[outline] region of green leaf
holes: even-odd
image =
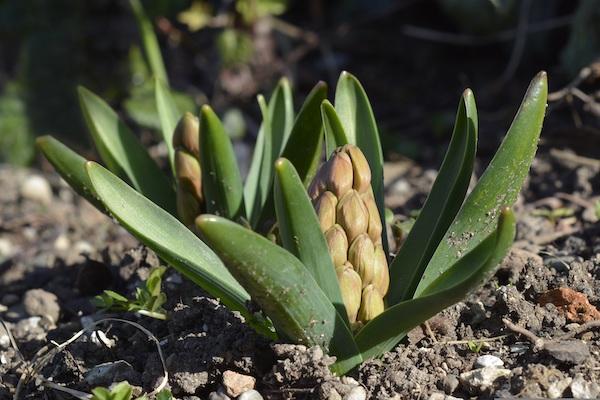
[[[424,322],[446,308],[461,300],[473,289],[484,280],[493,269],[504,257],[510,248],[515,237],[515,220],[514,215],[508,208],[502,212],[496,231],[491,234],[476,247],[455,263],[442,275],[419,297],[401,302],[391,307],[370,322],[354,337],[365,360],[382,354],[390,350],[413,328]]]
[[[268,196],[272,179],[272,162],[271,158],[272,150],[272,129],[267,105],[263,96],[259,95],[257,98],[262,115],[263,120],[258,133],[253,156],[250,168],[244,189],[244,197],[251,226],[255,226],[258,221],[263,206]]]
[[[273,322],[278,331],[284,334],[295,342],[309,346],[318,345],[330,353],[338,357],[337,371],[346,372],[360,362],[352,336],[343,320],[305,266],[289,252],[273,243],[264,237],[231,221],[213,215],[202,215],[196,221],[197,227],[202,237],[223,260],[231,272],[248,291]]]
[[[275,177],[274,194],[275,206],[280,236],[283,246],[300,260],[308,270],[319,286],[336,308],[338,313],[343,317],[345,323],[349,326],[346,310],[341,294],[334,266],[316,214],[306,190],[293,166],[288,160],[281,158],[275,164]]]
[[[119,118],[117,114],[100,98],[85,88],[78,87],[81,108],[89,130],[93,138],[100,155],[111,171],[129,180],[135,189],[169,212],[175,213],[175,193],[172,184],[133,134]]]
[[[283,150],[293,127],[294,121],[293,99],[291,89],[289,82],[286,78],[282,78],[276,87],[270,99],[268,104],[271,129],[273,140],[271,166],[279,156]]]
[[[130,0],[130,4],[136,20],[138,29],[141,37],[143,48],[153,75],[164,82],[168,87],[169,83],[168,77],[162,57],[159,44],[152,25],[145,12],[140,0]]]
[[[478,125],[476,105],[473,94],[470,90],[466,90],[460,99],[452,138],[436,179],[429,195],[405,242],[391,264],[390,269],[390,290],[388,296],[388,303],[394,304],[412,297],[429,262],[444,235],[461,207],[470,182],[476,150]]]
[[[250,298],[248,294],[233,277],[217,256],[193,233],[174,217],[131,188],[117,177],[101,166],[92,162],[87,162],[86,168],[94,189],[114,218],[140,241],[156,252],[158,256],[174,267],[178,271],[230,308],[241,312],[251,325],[264,334],[269,334],[266,329],[246,308],[246,303]]]
[[[323,138],[322,131],[322,121],[320,115],[320,104],[325,99],[327,92],[327,85],[323,82],[319,82],[308,95],[302,107],[297,116],[293,127],[284,149],[282,152],[281,157],[288,159],[294,166],[305,187],[308,187],[315,174],[321,158]],[[275,216],[273,211],[274,207],[272,191],[269,191],[268,196],[264,204],[257,222],[254,226],[258,227],[259,229],[270,228],[269,224]]]
[[[334,107],[328,100],[324,100],[321,106],[321,113],[323,121],[323,126],[325,134],[326,148],[326,155],[328,159],[332,153],[336,148],[349,143],[348,139],[340,120]]]
[[[202,173],[203,189],[206,199],[207,212],[224,216],[229,219],[235,220],[241,217],[245,218],[242,180],[231,141],[218,117],[209,106],[205,105],[201,108],[200,121],[200,157]]]
[[[290,134],[294,121],[293,99],[288,79],[282,78],[276,87],[267,105],[263,97],[259,95],[258,100],[263,120],[259,132],[256,143],[252,162],[244,190],[246,205],[251,225],[255,226],[266,201],[270,195],[273,179],[273,164],[282,152]]]
[[[155,77],[155,99],[160,121],[162,136],[167,148],[172,171],[175,173],[174,162],[174,152],[172,139],[176,125],[181,115],[171,93],[169,88],[165,82]]]
[[[498,216],[498,210],[505,206],[511,206],[516,200],[535,154],[545,112],[547,95],[547,80],[545,72],[541,72],[532,81],[514,120],[497,152],[476,186],[465,202],[433,256],[416,291],[417,295],[452,264],[459,257],[474,248],[492,231]]]
[[[362,150],[369,163],[371,170],[372,187],[381,219],[384,228],[382,238],[386,252],[388,247],[387,242],[386,226],[384,218],[384,197],[383,174],[383,155],[377,126],[369,100],[364,89],[356,77],[345,71],[340,74],[335,95],[335,109],[346,134],[348,142],[356,145]]]
[[[295,120],[292,130],[281,156],[287,159],[293,164],[305,186],[309,185],[316,172],[319,162],[321,158],[323,137],[322,132],[322,120],[320,114],[320,105],[326,97],[327,93],[327,85],[323,82],[319,82],[312,90],[307,97]]]
[[[85,164],[87,160],[51,136],[40,136],[36,141],[37,146],[47,159],[61,176],[76,192],[87,200],[102,212],[105,212],[105,208],[95,195],[85,168]]]

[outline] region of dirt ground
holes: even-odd
[[[517,240],[511,252],[489,282],[462,301],[411,332],[402,343],[379,359],[371,360],[345,378],[333,377],[327,367],[333,360],[317,348],[269,342],[244,325],[240,318],[173,271],[166,272],[163,288],[167,296],[168,321],[162,321],[130,313],[104,314],[97,311],[90,299],[106,288],[131,296],[152,267],[161,264],[158,258],[121,228],[78,197],[54,174],[0,165],[0,313],[25,359],[30,361],[42,346],[62,342],[95,320],[108,317],[128,319],[146,327],[160,342],[169,376],[168,385],[177,399],[263,399],[435,399],[512,397],[557,398],[563,397],[590,398],[600,397],[600,311],[600,251],[596,206],[600,163],[567,150],[541,149],[516,208],[519,219]],[[44,365],[39,374],[47,380],[81,391],[127,379],[140,392],[152,391],[164,376],[156,348],[146,335],[131,326],[111,321],[84,335]],[[386,164],[386,202],[401,219],[422,204],[436,173],[434,169],[424,169],[406,158]],[[0,399],[11,399],[24,368],[4,328],[0,327]],[[40,380],[23,385],[21,398],[68,399],[67,394],[41,386]]]

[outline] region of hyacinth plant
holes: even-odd
[[[81,157],[50,136],[40,138],[37,145],[71,187],[102,211],[111,216],[170,265],[233,310],[238,311],[248,324],[266,337],[319,346],[338,359],[331,369],[342,375],[362,362],[392,349],[408,331],[459,300],[484,280],[509,250],[515,234],[515,219],[510,207],[515,201],[534,156],[546,106],[547,84],[543,71],[533,79],[513,122],[497,152],[471,193],[466,196],[473,169],[477,140],[477,113],[473,93],[467,89],[460,99],[452,138],[432,190],[402,247],[395,256],[389,255],[383,204],[383,157],[376,123],[366,93],[356,78],[345,71],[339,78],[333,104],[327,100],[327,85],[318,82],[296,115],[289,82],[282,78],[268,101],[260,95],[257,100],[263,117],[248,175],[243,183],[231,142],[216,113],[205,104],[197,117],[190,113],[179,115],[166,84],[157,78],[155,95],[172,174],[164,173],[114,111],[97,96],[82,87],[79,92],[82,111],[104,166]]]

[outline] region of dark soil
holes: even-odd
[[[178,399],[225,399],[231,382],[223,382],[225,370],[256,378],[255,388],[264,398],[273,399],[434,399],[511,397],[568,397],[593,398],[600,395],[600,334],[595,314],[600,303],[600,242],[597,237],[595,205],[600,167],[556,152],[543,152],[534,164],[530,178],[516,207],[519,217],[518,237],[513,249],[490,281],[463,301],[434,317],[427,325],[414,329],[405,341],[379,359],[370,360],[346,378],[333,377],[327,367],[334,360],[319,349],[281,343],[271,343],[247,327],[240,318],[173,271],[166,272],[163,289],[167,295],[167,322],[128,313],[108,315],[97,312],[90,299],[107,288],[131,296],[152,267],[161,264],[157,257],[118,226],[71,192],[55,175],[0,165],[0,312],[26,360],[31,360],[39,349],[51,343],[62,343],[91,322],[108,316],[133,320],[150,330],[160,342],[169,374],[168,385]],[[93,387],[125,380],[146,393],[159,385],[163,372],[155,346],[143,333],[128,325],[112,322],[101,325],[95,334],[86,334],[52,359],[40,372],[44,378],[67,387],[87,392]],[[421,169],[409,161],[400,161],[386,166],[388,205],[404,216],[422,204],[436,171]],[[0,326],[0,399],[12,398],[24,368],[4,329]],[[67,399],[69,395],[31,382],[24,386],[21,398]],[[34,175],[43,177],[52,190],[46,197],[29,195],[26,188]],[[566,292],[544,293],[557,288],[570,288],[580,303],[559,303]],[[565,217],[540,216],[539,209],[555,210],[570,208],[574,215]],[[536,344],[531,339],[508,328],[503,319],[545,340]],[[239,398],[261,398],[254,392],[248,392]],[[543,305],[540,296],[554,301]]]

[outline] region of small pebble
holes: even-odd
[[[14,252],[14,247],[10,240],[6,238],[0,238],[0,261],[1,261],[12,256]]]
[[[446,394],[451,394],[456,390],[459,385],[459,382],[458,377],[452,374],[449,374],[445,376],[443,383],[443,387]]]
[[[507,369],[492,367],[486,367],[477,369],[460,374],[460,381],[468,388],[474,391],[482,391],[492,386],[496,380],[502,377],[506,377],[511,375],[511,371]]]
[[[585,380],[581,374],[578,374],[572,381],[570,385],[571,392],[574,398],[585,399],[592,399],[597,398],[600,394],[600,385],[594,382],[589,382]]]
[[[263,400],[263,396],[257,391],[253,389],[244,392],[236,399],[241,400]]]
[[[71,245],[71,243],[69,239],[66,234],[61,234],[55,239],[54,244],[54,248],[56,251],[63,252],[67,251]]]
[[[254,377],[238,373],[233,371],[228,370],[223,373],[222,382],[223,380],[223,385],[228,396],[235,397],[239,396],[242,393],[254,389],[256,381]]]
[[[475,365],[477,368],[490,367],[503,367],[504,363],[501,359],[495,356],[491,355],[483,355],[476,358]]]
[[[23,305],[26,313],[31,316],[40,316],[45,317],[54,323],[57,323],[60,313],[60,308],[57,296],[53,293],[48,292],[43,289],[30,289],[23,295]]]
[[[20,189],[20,193],[23,198],[34,201],[44,205],[49,205],[52,201],[52,191],[50,185],[47,180],[43,177],[38,175],[31,175],[24,180],[21,185]]]
[[[564,391],[568,388],[572,381],[572,378],[568,377],[565,379],[560,380],[550,383],[550,384],[547,390],[547,394],[549,398],[554,399],[562,398]]]
[[[365,389],[361,386],[356,386],[342,399],[347,400],[366,400],[367,394]]]
[[[220,388],[218,389],[220,390],[211,392],[208,397],[208,400],[230,400],[231,398],[225,394],[222,388]]]

